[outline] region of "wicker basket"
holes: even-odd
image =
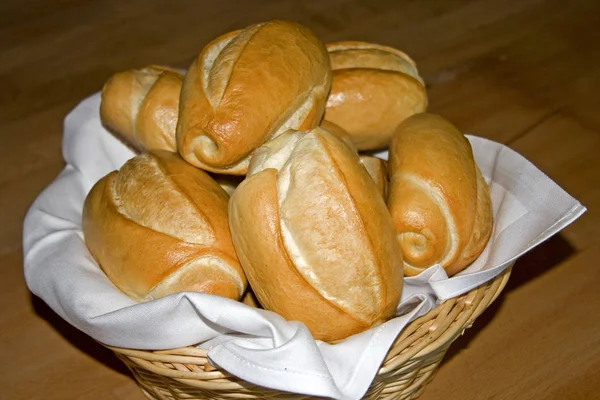
[[[417,398],[434,375],[451,343],[467,329],[482,312],[494,301],[506,285],[512,268],[508,268],[505,272],[489,282],[463,295],[446,301],[425,315],[412,322],[403,330],[390,349],[364,399],[398,399],[405,400]],[[312,397],[268,389],[248,383],[210,365],[207,359],[207,350],[190,347],[160,351],[143,351],[109,347],[129,367],[145,395],[151,399],[253,399],[263,398],[278,399],[307,399]]]

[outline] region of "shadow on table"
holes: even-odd
[[[123,362],[120,361],[112,351],[103,346],[87,335],[71,325],[54,312],[43,300],[32,294],[30,294],[32,306],[36,314],[45,320],[60,334],[74,346],[81,351],[99,362],[112,369],[133,379],[133,376]]]
[[[452,343],[443,360],[442,365],[448,362],[455,356],[468,347],[470,342],[480,333],[495,316],[502,306],[506,294],[519,287],[536,278],[555,267],[575,253],[575,250],[568,241],[559,234],[552,237],[538,246],[522,257],[515,263],[506,286],[497,299],[476,319],[472,327],[466,330],[464,334],[457,339]]]

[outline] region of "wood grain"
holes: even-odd
[[[520,152],[589,208],[588,214],[517,262],[505,293],[451,349],[438,374],[421,399],[597,399],[600,388],[600,291],[600,273],[596,264],[600,256],[600,50],[600,2],[592,0],[553,1],[549,0],[488,0],[408,1],[386,0],[274,1],[164,1],[4,0],[0,5],[0,248],[0,364],[4,367],[0,375],[1,399],[143,399],[129,373],[111,353],[57,317],[44,303],[30,294],[25,285],[22,270],[21,229],[26,210],[37,195],[56,176],[64,164],[61,153],[62,122],[66,113],[85,97],[99,90],[109,75],[120,70],[153,63],[185,68],[206,42],[217,35],[259,21],[277,18],[292,19],[308,25],[325,41],[358,39],[378,42],[403,49],[416,60],[429,88],[430,111],[441,113],[466,132],[503,142]]]

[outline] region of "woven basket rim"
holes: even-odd
[[[403,392],[407,395],[399,398],[406,399],[417,397],[425,386],[432,378],[447,349],[499,295],[506,285],[511,272],[512,265],[497,277],[462,295],[447,300],[407,325],[393,343],[381,365],[366,398],[385,398],[390,394]],[[215,391],[215,393],[230,393],[226,396],[213,398],[284,398],[305,399],[313,397],[292,394],[262,387],[246,382],[210,364],[207,357],[208,350],[192,346],[165,350],[146,350],[128,349],[104,345],[110,349],[129,367],[145,395],[154,399],[176,399],[193,398],[186,394],[186,390]],[[431,367],[409,381],[402,379],[395,385],[393,377],[410,375],[412,367],[417,368],[426,361]],[[164,389],[164,380],[168,380],[169,390]],[[369,397],[370,392],[376,397]]]

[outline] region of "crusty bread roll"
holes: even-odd
[[[308,132],[288,131],[255,151],[246,178],[231,197],[229,207],[230,227],[235,248],[248,279],[258,299],[265,309],[272,310],[287,319],[303,321],[316,339],[332,341],[363,331],[394,316],[403,285],[402,262],[389,212],[373,181],[360,163],[357,154],[337,137],[320,127]]]
[[[176,153],[175,133],[178,116],[179,100],[183,76],[180,72],[162,66],[150,66],[140,69],[134,69],[120,72],[110,77],[103,88],[100,112],[102,123],[111,130],[120,135],[135,148],[141,151],[158,150],[168,150]]]
[[[119,171],[114,171],[97,182],[88,195],[84,204],[82,225],[85,241],[90,251],[110,280],[121,290],[132,298],[142,301],[156,299],[176,292],[193,291],[219,295],[237,300],[244,293],[247,282],[232,245],[227,216],[228,196],[215,181],[204,172],[188,164],[175,153],[164,151],[141,154],[125,163]]]
[[[479,256],[485,247],[491,234],[493,221],[489,189],[474,159],[470,143],[458,129],[440,116],[425,113],[410,117],[399,126],[392,139],[389,151],[389,174],[390,180],[388,204],[397,232],[397,237],[404,256],[404,274],[417,275],[426,268],[439,262],[450,276],[461,271]]]
[[[224,174],[245,175],[252,151],[269,139],[277,136],[290,128],[304,130],[315,127],[321,120],[331,82],[331,71],[329,59],[324,45],[309,29],[296,23],[280,21],[273,21],[253,25],[241,31],[231,32],[216,39],[206,46],[188,69],[183,83],[177,133],[178,150],[185,160],[201,169]]]
[[[333,70],[332,87],[328,98],[324,119],[338,125],[347,131],[359,151],[387,147],[395,128],[405,119],[411,115],[425,111],[427,106],[427,96],[424,84],[418,73],[414,62],[404,53],[394,48],[365,42],[340,42],[327,45]]]
[[[360,161],[364,166],[371,177],[375,183],[377,187],[379,192],[385,201],[387,198],[388,184],[387,163],[386,161],[377,157],[372,156],[368,155],[360,155]]]

